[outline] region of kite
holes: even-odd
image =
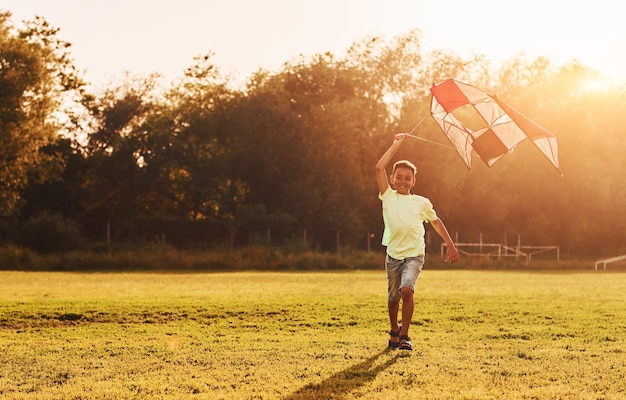
[[[473,150],[490,167],[498,160],[513,149],[526,138],[530,139],[560,173],[557,138],[547,130],[520,113],[496,97],[468,84],[452,79],[447,79],[433,84],[430,90],[432,94],[431,115],[459,154],[467,167],[471,171],[471,155]]]

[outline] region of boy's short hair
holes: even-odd
[[[407,168],[412,170],[413,171],[413,175],[415,178],[417,171],[417,169],[415,165],[411,162],[407,160],[399,160],[401,161],[397,161],[393,166],[392,172],[392,176],[398,168]]]

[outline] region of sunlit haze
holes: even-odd
[[[626,39],[626,28],[618,2],[606,0],[587,1],[535,0],[518,1],[488,0],[450,0],[446,2],[428,0],[116,0],[4,0],[0,8],[13,14],[12,20],[16,27],[40,14],[53,26],[60,28],[59,37],[73,44],[71,52],[76,65],[84,74],[87,81],[100,86],[126,71],[139,74],[160,73],[167,79],[179,78],[196,56],[214,52],[213,62],[226,74],[231,73],[241,81],[259,68],[276,70],[285,62],[298,56],[328,52],[340,55],[353,43],[369,35],[396,36],[416,28],[422,30],[424,50],[442,49],[463,55],[480,54],[497,63],[521,53],[529,57],[546,56],[558,62],[575,59],[617,81],[626,83],[626,52],[621,51]]]

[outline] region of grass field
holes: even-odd
[[[414,352],[387,351],[386,281],[383,271],[330,272],[254,272],[191,274],[144,273],[82,273],[0,272],[0,398],[7,399],[352,399],[626,399],[626,273],[597,272],[534,272],[424,271],[417,284],[415,321],[411,331]]]

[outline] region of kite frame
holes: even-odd
[[[495,96],[473,86],[450,78],[433,84],[430,90],[432,95],[431,102],[431,115],[446,137],[457,152],[469,170],[471,170],[471,156],[474,150],[489,168],[503,156],[512,151],[519,143],[528,138],[562,175],[558,158],[558,144],[555,136],[544,128],[499,99]],[[464,106],[469,106],[485,121],[486,127],[473,131],[467,128],[452,112]]]

